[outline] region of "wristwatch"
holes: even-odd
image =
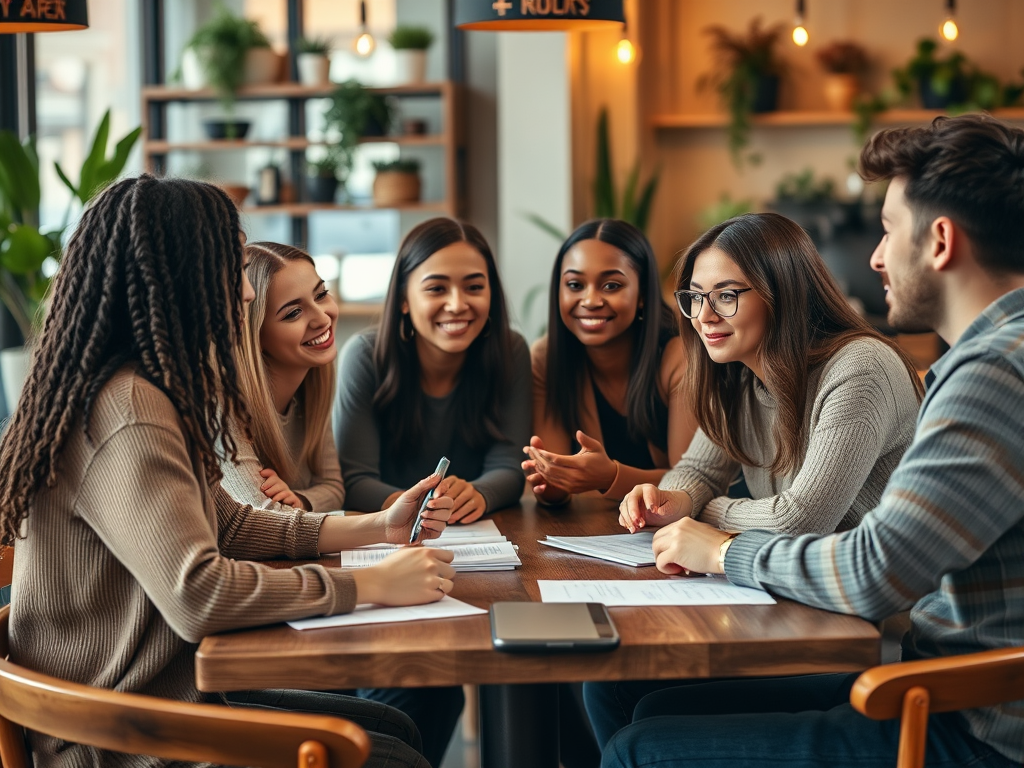
[[[720,569],[723,574],[725,573],[725,562],[726,554],[732,542],[739,535],[736,533],[731,533],[728,538],[721,543],[719,550],[719,555],[718,564]]]

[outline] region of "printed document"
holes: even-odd
[[[367,624],[400,622],[429,619],[450,618],[482,614],[488,612],[445,595],[440,601],[423,605],[403,607],[387,607],[371,605],[358,605],[352,613],[346,614],[313,618],[288,622],[288,626],[299,630]]]
[[[576,553],[622,564],[638,567],[655,565],[656,560],[652,548],[654,530],[644,530],[633,534],[618,534],[594,536],[576,536],[572,537],[548,536],[538,543]]]
[[[712,605],[763,605],[776,603],[769,593],[763,591],[734,585],[723,576],[708,576],[699,577],[679,577],[648,581],[602,580],[538,580],[542,601],[556,603],[595,602],[610,606],[689,606]]]
[[[431,542],[430,546],[453,551],[455,555],[452,565],[458,572],[512,570],[522,564],[513,544],[505,540],[493,543],[466,543],[446,544]],[[362,548],[342,551],[340,564],[344,568],[364,568],[377,564],[399,547],[384,547]]]

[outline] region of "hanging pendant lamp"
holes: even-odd
[[[88,28],[87,0],[10,0],[6,2],[0,2],[0,34],[32,33],[79,30]]]
[[[495,31],[562,31],[620,28],[625,22],[623,0],[456,0],[455,21],[457,27],[464,30]]]

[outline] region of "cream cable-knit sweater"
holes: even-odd
[[[745,398],[739,417],[741,447],[759,466],[741,465],[732,461],[699,429],[685,456],[663,477],[660,488],[687,491],[693,500],[693,516],[724,530],[760,529],[789,534],[826,533],[855,527],[868,511],[876,507],[889,478],[912,441],[919,404],[910,375],[895,352],[881,341],[863,338],[848,342],[833,358],[810,371],[805,412],[805,435],[798,470],[783,477],[772,476],[765,467],[773,460],[772,427],[776,412],[776,401],[755,378],[754,397]],[[752,499],[730,499],[723,495],[741,467]]]
[[[79,425],[61,453],[58,483],[35,496],[17,551],[12,593],[11,658],[20,665],[67,680],[105,688],[195,702],[204,698],[195,686],[194,657],[197,644],[206,634],[305,617],[348,612],[355,606],[355,585],[350,573],[313,564],[277,570],[251,560],[316,557],[319,529],[324,515],[297,511],[271,512],[237,504],[220,488],[208,488],[199,459],[189,447],[178,414],[164,393],[128,368],[120,371],[105,385],[97,399],[92,416],[92,443]],[[32,746],[37,766],[144,766],[161,764],[152,758],[106,753],[33,734]]]

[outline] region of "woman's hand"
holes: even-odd
[[[659,571],[667,574],[692,573],[722,573],[719,560],[721,545],[732,537],[731,533],[724,532],[712,526],[685,516],[676,522],[665,526],[656,532],[653,539],[653,551],[656,557],[656,565]]]
[[[455,571],[450,564],[455,554],[448,550],[426,547],[405,547],[389,555],[376,565],[352,571],[356,586],[358,603],[398,606],[415,605],[439,601],[452,590]]]
[[[567,502],[572,496],[569,492],[547,481],[537,468],[537,464],[533,458],[529,458],[521,463],[527,481],[536,495],[548,504],[559,504]],[[531,449],[541,451],[545,450],[542,439],[535,435],[531,437],[529,446],[523,448],[523,452],[530,455]]]
[[[664,526],[689,516],[692,508],[692,502],[687,492],[663,490],[652,484],[643,484],[637,486],[625,496],[619,506],[619,524],[633,533],[644,527],[657,527]]]
[[[536,491],[538,486],[557,487],[567,493],[577,493],[594,490],[605,491],[611,486],[617,473],[616,463],[608,457],[601,442],[578,430],[575,436],[582,449],[575,455],[561,455],[544,450],[539,438],[535,436],[531,439],[531,444],[523,449],[531,459],[523,464],[523,468],[529,474],[539,475],[543,482],[531,483]]]
[[[471,523],[479,519],[486,511],[486,501],[480,492],[476,490],[472,483],[453,475],[447,477],[453,482],[448,492],[454,501],[449,522],[453,523],[457,522],[465,524]]]
[[[265,480],[260,489],[270,500],[296,508],[305,509],[303,502],[299,496],[291,491],[289,487],[272,468],[264,468],[259,473]]]
[[[381,512],[384,522],[384,540],[390,543],[401,544],[408,544],[411,531],[424,496],[431,488],[436,488],[433,498],[428,502],[423,514],[420,541],[438,537],[446,526],[452,514],[453,500],[450,495],[452,478],[441,479],[437,474],[432,474],[403,493],[386,509]]]

